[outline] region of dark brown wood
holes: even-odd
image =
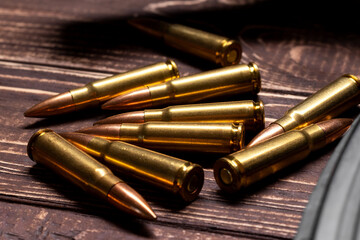
[[[113,113],[94,110],[48,119],[32,119],[23,117],[23,112],[33,105],[57,93],[81,86],[90,81],[145,65],[171,58],[178,64],[182,76],[218,67],[209,63],[164,46],[159,42],[148,38],[126,25],[126,19],[135,15],[159,14],[191,25],[239,39],[243,46],[243,63],[254,61],[259,65],[262,77],[263,89],[258,97],[265,103],[266,119],[267,124],[282,116],[285,111],[328,83],[345,73],[359,74],[360,57],[359,34],[352,30],[351,16],[347,16],[349,24],[343,29],[327,21],[326,14],[315,15],[312,9],[306,19],[302,14],[285,12],[279,8],[281,4],[288,5],[285,0],[275,4],[271,1],[140,1],[47,1],[43,0],[23,1],[1,0],[0,5],[0,223],[0,238],[9,239],[123,239],[153,238],[166,239],[196,239],[215,238],[231,239],[241,237],[247,239],[292,239],[296,234],[304,208],[322,170],[336,144],[332,144],[323,150],[314,153],[302,163],[281,172],[237,195],[225,196],[219,190],[212,175],[211,165],[217,156],[182,156],[205,165],[205,184],[198,200],[187,206],[183,206],[170,196],[139,182],[129,181],[147,199],[158,215],[158,220],[154,222],[138,220],[122,214],[101,201],[86,194],[46,169],[32,162],[26,154],[27,141],[38,128],[51,128],[56,131],[74,131]],[[299,9],[304,10],[308,2],[298,1]],[[229,99],[246,99],[252,96],[237,96]],[[353,110],[347,115],[355,115],[359,110]]]

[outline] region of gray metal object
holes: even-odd
[[[311,196],[303,217],[298,233],[295,239],[300,240],[320,239],[335,240],[360,239],[360,230],[359,226],[360,218],[360,144],[360,116],[358,116],[335,150],[323,172],[314,191]]]

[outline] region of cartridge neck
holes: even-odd
[[[165,115],[164,117],[163,111],[159,109],[147,109],[145,110],[144,111],[144,122],[153,121],[169,121],[172,119],[167,119]]]
[[[325,133],[322,128],[315,124],[313,124],[299,131],[308,136],[309,146],[311,150],[311,151],[319,149],[323,147],[327,144]]]
[[[294,113],[288,113],[286,115],[274,122],[275,123],[279,125],[283,128],[285,132],[294,129],[304,127],[307,125],[308,125],[300,114]]]

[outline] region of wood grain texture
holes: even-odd
[[[81,86],[90,81],[170,58],[175,60],[183,76],[217,67],[168,47],[155,40],[148,38],[127,26],[126,19],[136,15],[158,15],[210,31],[239,39],[243,47],[243,63],[254,61],[259,65],[264,89],[257,97],[265,103],[266,125],[282,116],[285,111],[344,73],[359,75],[360,53],[359,34],[351,29],[359,26],[353,16],[342,13],[330,18],[339,9],[331,8],[325,13],[318,11],[322,7],[312,4],[312,9],[307,8],[308,1],[297,1],[299,13],[284,11],[290,5],[286,1],[226,0],[213,1],[201,0],[177,1],[90,1],[86,0],[66,1],[25,0],[19,1],[1,0],[0,8],[0,239],[132,239],[147,238],[170,239],[232,239],[240,237],[246,239],[290,239],[295,236],[304,208],[321,172],[329,157],[335,144],[313,154],[303,162],[265,180],[241,193],[231,196],[224,196],[217,186],[212,175],[211,165],[218,156],[206,155],[185,155],[180,157],[200,163],[205,167],[205,184],[198,200],[184,207],[175,199],[157,189],[129,179],[129,183],[147,199],[160,218],[155,222],[137,220],[116,211],[99,200],[86,194],[40,165],[36,165],[27,157],[26,146],[29,138],[38,128],[51,128],[56,131],[72,131],[87,126],[91,126],[93,122],[115,113],[94,110],[48,119],[31,119],[23,117],[23,112],[33,105],[57,93]],[[237,96],[230,99],[246,99],[253,96]],[[354,109],[347,115],[352,116],[358,113],[359,109]],[[307,17],[303,18],[303,12],[308,12]]]

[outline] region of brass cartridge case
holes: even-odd
[[[360,103],[360,80],[355,76],[346,74],[326,86],[299,104],[287,111],[283,117],[274,122],[282,127],[286,131],[296,128],[301,128],[310,124],[321,120],[330,119],[337,116],[348,109],[355,106]]]
[[[172,79],[180,77],[177,68],[177,67],[173,61],[169,60],[168,61],[154,64],[119,74],[103,79],[91,82],[80,88],[70,90],[66,92],[57,95],[35,105],[29,109],[23,114],[27,117],[47,117],[71,112],[93,107],[99,107],[101,103],[122,93],[152,84],[165,82]]]
[[[255,94],[259,92],[261,87],[260,73],[256,64],[254,63],[230,66],[197,74],[194,75],[171,80],[164,83],[157,84],[119,95],[119,96],[105,103],[101,108],[114,110],[123,109],[135,109],[159,106],[159,105],[180,104],[191,103],[210,98],[220,96],[244,93],[251,93]]]
[[[308,156],[311,151],[319,149],[336,139],[344,133],[350,125],[352,121],[351,119],[334,119],[314,124],[300,130],[293,130],[256,145],[231,154],[217,160],[214,165],[214,176],[219,187],[226,192],[230,193],[235,192],[256,182]]]
[[[76,89],[70,90],[76,110],[77,110],[95,105],[98,107],[101,103],[122,93],[140,87],[165,82],[179,77],[179,73],[176,65],[173,61],[169,60],[168,61],[154,64],[119,74],[103,79],[86,84],[84,87]]]
[[[101,138],[79,133],[66,133],[62,135],[75,145],[86,152],[96,157],[103,159],[104,163],[111,168],[127,176],[134,177],[141,180],[181,196],[183,200],[189,202],[194,200],[198,195],[203,185],[204,179],[204,174],[203,170],[199,165],[173,157],[169,156],[146,149],[126,143],[118,141],[112,142],[108,140]]]
[[[242,50],[240,42],[221,36],[178,24],[172,24],[153,19],[139,18],[141,19],[135,19],[129,20],[129,23],[135,27],[151,35],[162,39],[166,44],[175,48],[200,57],[206,59],[223,66],[238,64],[241,58]]]
[[[249,100],[242,101],[223,102],[211,103],[196,104],[182,105],[176,105],[167,107],[163,109],[144,109],[144,118],[145,122],[155,121],[180,122],[200,122],[204,123],[208,122],[219,123],[242,123],[246,130],[258,131],[264,128],[264,106],[262,101],[256,102]]]
[[[89,193],[96,195],[112,204],[118,208],[128,213],[141,217],[154,220],[156,216],[143,198],[134,190],[113,174],[108,168],[91,157],[87,154],[80,150],[50,129],[43,129],[34,134],[29,141],[27,151],[30,158],[36,162],[43,164]]]
[[[244,144],[244,129],[242,124],[224,123],[210,123],[176,122],[149,122],[141,124],[131,123],[100,125],[77,131],[83,133],[105,138],[114,141],[121,141],[156,150],[187,151],[215,153],[230,153],[238,150],[242,148]]]
[[[242,101],[222,102],[197,104],[179,105],[175,105],[160,109],[146,109],[142,111],[128,112],[112,116],[108,118],[98,121],[93,125],[102,124],[140,123],[153,121],[172,122],[195,122],[230,123],[228,122],[237,123],[242,123],[247,131],[261,131],[264,127],[264,106],[262,101],[255,102],[251,100],[244,100]]]

